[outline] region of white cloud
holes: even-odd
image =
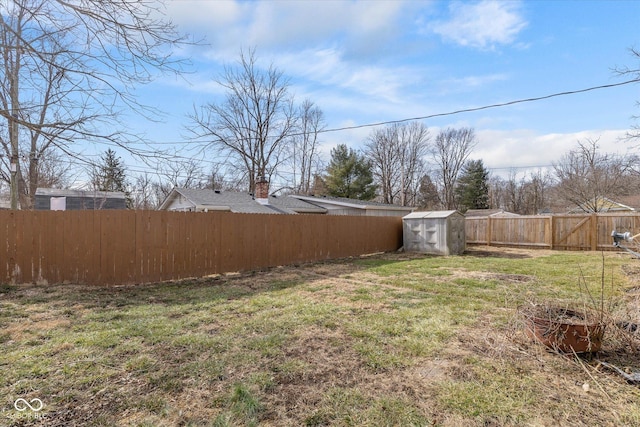
[[[598,140],[599,149],[604,153],[624,154],[628,148],[620,139],[625,135],[626,130],[588,130],[580,132],[567,133],[538,134],[533,130],[480,130],[476,132],[479,142],[471,157],[475,159],[482,159],[485,167],[492,169],[496,174],[506,176],[512,168],[520,173],[526,173],[540,169],[550,168],[553,163],[558,161],[571,150],[575,150],[578,146],[578,141],[584,142],[588,139]]]
[[[256,46],[260,49],[287,48],[325,44],[328,39],[336,39],[348,44],[359,45],[364,41],[377,47],[384,38],[393,38],[401,27],[400,19],[410,3],[399,1],[288,1],[266,2],[241,2],[236,0],[206,1],[185,0],[167,3],[167,13],[177,25],[206,36],[213,49],[219,51],[236,51],[241,47],[251,47]]]
[[[376,108],[371,105],[371,101],[382,104],[395,104],[404,103],[408,101],[403,93],[406,88],[414,85],[416,81],[422,79],[422,75],[419,69],[406,66],[401,66],[374,64],[362,65],[344,59],[344,53],[336,49],[321,49],[319,50],[308,50],[297,53],[287,53],[279,56],[275,62],[279,68],[286,70],[287,74],[304,81],[307,87],[301,88],[301,92],[306,93],[312,92],[321,97],[328,95],[339,98],[350,98],[352,102],[364,105],[368,108]]]
[[[513,43],[518,33],[526,27],[527,23],[521,15],[519,8],[519,3],[515,2],[484,0],[478,3],[456,2],[450,4],[449,9],[452,16],[448,21],[436,22],[431,29],[445,39],[461,45],[484,49],[492,48],[496,45]]]
[[[240,21],[246,12],[246,8],[240,3],[234,0],[217,0],[212,2],[193,0],[182,0],[180,1],[171,1],[167,3],[167,15],[171,18],[173,22],[180,26],[190,28],[194,31],[205,32],[215,31]]]
[[[457,78],[450,78],[442,80],[439,84],[441,88],[440,96],[454,93],[463,93],[468,91],[471,89],[482,89],[487,86],[496,82],[501,82],[509,80],[509,75],[502,73],[494,73],[496,74],[478,75],[473,75]]]

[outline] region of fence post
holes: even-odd
[[[489,246],[491,245],[492,225],[491,217],[489,216],[487,216],[486,236],[486,245]]]
[[[598,242],[598,217],[596,213],[592,213],[591,218],[590,236],[591,238],[591,251],[595,251],[597,250]]]
[[[549,217],[549,229],[550,237],[549,241],[550,249],[553,250],[554,248],[555,239],[554,232],[554,216],[552,215],[550,216]]]

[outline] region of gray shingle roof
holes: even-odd
[[[296,198],[291,196],[269,196],[269,203],[275,206],[297,212],[298,213],[312,213],[323,214],[327,212],[327,209],[320,207]]]
[[[125,199],[125,195],[124,192],[97,191],[89,190],[62,189],[46,188],[37,188],[35,195],[59,197],[85,197],[104,198]]]
[[[271,209],[265,208],[254,200],[254,199],[249,193],[235,192],[216,191],[209,189],[199,189],[177,188],[173,190],[182,195],[198,208],[217,207],[223,206],[229,208],[232,212],[241,213],[274,213]]]
[[[176,188],[163,203],[164,206],[176,191],[200,209],[219,207],[228,207],[231,212],[240,213],[281,213],[285,214],[306,213],[326,213],[326,209],[314,205],[303,201],[286,196],[281,197],[269,196],[269,204],[265,205],[261,204],[255,200],[253,196],[247,193],[228,191],[216,191],[208,189],[196,189]]]
[[[338,205],[347,206],[360,209],[380,209],[404,211],[410,212],[415,208],[409,207],[405,207],[377,202],[346,198],[339,197],[319,196],[291,195],[293,197],[303,201],[307,201],[311,203],[317,202],[318,203],[328,203]]]

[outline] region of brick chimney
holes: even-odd
[[[269,182],[264,178],[266,177],[258,176],[255,185],[255,200],[259,203],[264,205],[268,204],[269,190]]]

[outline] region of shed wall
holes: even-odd
[[[449,255],[462,254],[466,248],[465,233],[465,223],[464,216],[456,212],[448,216],[435,215],[430,217],[427,213],[424,217],[414,217],[410,216],[403,218],[403,241],[405,250],[411,252],[418,252],[437,255]]]

